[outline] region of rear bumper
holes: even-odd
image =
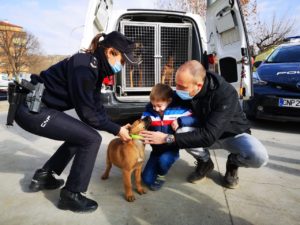
[[[111,119],[112,121],[120,123],[131,122],[141,117],[142,113],[145,111],[145,107],[147,103],[148,102],[124,102],[117,100],[113,92],[108,92],[110,93],[105,93],[101,94],[101,99],[105,108],[107,113]]]
[[[287,121],[296,122],[300,122],[300,108],[282,107],[279,106],[279,98],[281,98],[277,96],[265,95],[260,95],[256,94],[253,98],[249,100],[244,102],[244,110],[246,114],[250,119],[253,118],[263,119],[270,120],[286,122]],[[300,95],[299,97],[292,96],[286,97],[288,96],[284,96],[284,98],[295,98],[300,99]]]

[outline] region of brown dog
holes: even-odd
[[[132,125],[130,129],[130,133],[133,139],[128,142],[122,142],[120,138],[113,139],[109,144],[107,151],[106,169],[103,175],[102,174],[102,179],[108,179],[110,170],[113,164],[121,169],[122,169],[123,180],[125,192],[125,197],[127,201],[131,202],[135,200],[132,190],[131,177],[132,172],[135,171],[135,178],[137,190],[139,194],[146,194],[141,184],[141,175],[142,167],[144,160],[145,156],[144,152],[145,148],[145,144],[139,139],[134,136],[138,136],[139,132],[147,129],[151,123],[151,117],[145,117],[144,119],[140,119],[135,121]]]
[[[142,69],[142,65],[138,65],[136,66],[138,71],[139,76],[138,83],[138,87],[142,87],[143,75]],[[134,73],[135,67],[132,65],[130,65],[130,86],[131,88],[134,87],[133,75]]]
[[[133,77],[135,69],[137,69],[138,75],[139,76],[138,81],[138,87],[142,87],[143,75],[142,69],[142,65],[140,64],[138,65],[130,65],[130,69],[129,73],[130,77],[130,86],[131,88],[135,86],[134,85]],[[136,58],[140,60],[138,61],[142,61],[142,57],[143,51],[144,46],[143,46],[142,42],[135,42],[135,45],[133,53]]]
[[[174,58],[171,54],[168,58],[167,62],[164,66],[162,72],[161,83],[170,85],[171,86],[172,86],[174,70]]]

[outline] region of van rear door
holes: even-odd
[[[207,46],[209,58],[213,59],[208,61],[215,64],[208,67],[212,70],[215,70],[236,88],[242,98],[248,97],[252,95],[252,79],[251,62],[250,58],[247,34],[239,0],[207,0],[207,16],[206,21],[207,39],[208,41]]]
[[[90,0],[89,3],[85,21],[84,32],[84,33],[81,45],[82,48],[88,48],[89,45],[93,37],[97,34],[101,32],[105,32],[107,28],[108,24],[109,16],[112,10],[113,2],[112,0]]]

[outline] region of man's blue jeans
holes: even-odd
[[[174,151],[170,150],[165,152],[160,155],[153,154],[153,152],[151,152],[149,159],[142,173],[142,178],[144,183],[149,186],[149,185],[153,184],[157,177],[157,175],[166,175],[171,167],[174,163],[179,157],[179,151]]]
[[[185,149],[190,154],[196,159],[200,159],[206,162],[210,158],[209,149],[224,149],[233,154],[237,156],[234,158],[234,162],[237,166],[242,167],[258,168],[267,164],[269,157],[266,149],[262,143],[255,137],[247,133],[243,133],[230,137],[218,140],[211,146],[208,148],[201,148],[201,146],[195,146],[195,148]],[[183,127],[177,130],[178,133],[191,132],[196,128],[190,127]]]
[[[208,149],[224,149],[236,155],[234,162],[237,166],[242,167],[258,168],[267,164],[269,157],[266,149],[262,143],[258,139],[251,135],[247,133],[243,133],[235,136],[219,140]]]

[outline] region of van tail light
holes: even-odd
[[[214,54],[209,54],[208,56],[208,60],[209,64],[215,64],[215,58]]]
[[[251,65],[253,66],[255,62],[254,56],[253,58],[251,55]]]
[[[103,81],[103,84],[107,86],[113,86],[114,84],[114,75],[110,75],[110,76],[105,77]]]

